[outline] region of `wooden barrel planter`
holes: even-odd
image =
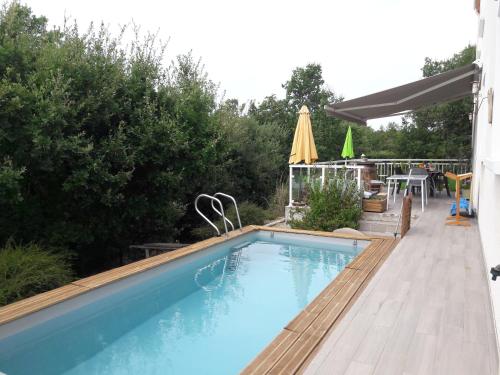
[[[368,212],[370,212],[381,213],[386,211],[387,203],[387,195],[385,194],[377,194],[377,195],[371,198],[362,200],[362,205],[363,211]]]

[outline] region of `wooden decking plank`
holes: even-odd
[[[376,239],[377,240],[373,240],[371,244],[353,260],[350,264],[346,266],[346,268],[359,269],[365,265],[367,259],[371,257],[374,254],[378,254],[379,250],[383,245],[385,242],[384,240]]]
[[[275,362],[271,365],[269,357],[265,357],[266,363],[264,367],[259,367],[260,355],[249,365],[259,369],[261,374],[293,374],[299,372],[326,335],[338,322],[359,295],[375,272],[385,260],[396,244],[395,239],[385,238],[380,238],[374,240],[355,260],[354,267],[350,263],[321,294],[316,297],[307,308],[286,326],[287,330],[293,330],[297,335],[292,342],[288,341],[286,346],[281,347],[286,349],[280,351],[279,355],[274,356]],[[279,337],[271,344],[275,346],[280,341]],[[264,352],[268,351],[267,347]]]
[[[96,288],[132,275],[143,272],[197,252],[220,243],[224,242],[227,238],[220,237],[215,237],[204,241],[191,245],[185,247],[178,250],[162,254],[142,260],[95,275],[74,282],[74,284],[84,286],[90,288]],[[248,227],[246,227],[241,231],[230,232],[228,238],[233,238],[252,231],[255,229]]]
[[[16,302],[0,308],[0,325],[22,317],[34,312],[76,296],[88,291],[88,288],[71,284],[59,288]]]
[[[332,282],[307,306],[305,310],[311,312],[320,311],[330,302],[346,283],[348,283],[355,273],[356,270],[345,268]]]
[[[331,303],[324,309],[325,313],[321,314],[316,321],[311,324],[305,334],[309,333],[309,337],[316,337],[318,341],[309,340],[310,347],[303,347],[299,349],[302,354],[302,361],[288,361],[289,365],[285,369],[286,373],[294,373],[298,371],[301,366],[321,341],[326,334],[334,325],[342,315],[353,299],[359,295],[364,286],[369,281],[369,277],[372,272],[387,256],[394,246],[394,241],[387,241],[383,242],[382,246],[377,247],[379,251],[373,254],[370,258],[366,258],[367,263],[363,266],[361,270],[356,270],[356,274],[350,280]],[[282,360],[287,363],[287,358],[283,356]],[[295,349],[291,346],[290,350]]]
[[[338,318],[356,292],[364,281],[364,276],[361,271],[356,271],[354,277],[342,289],[317,318],[305,331],[298,340],[294,342],[287,352],[280,359],[270,373],[275,374],[291,374],[295,373],[320,342]]]
[[[367,286],[369,282],[376,272],[387,258],[398,242],[399,240],[387,239],[384,246],[381,250],[385,255],[383,255],[378,263],[369,272],[367,269],[361,270],[357,270],[359,276],[364,274],[364,280],[362,284],[352,296],[352,297],[348,303],[340,313],[316,347],[308,356],[302,364],[299,369],[294,372],[298,373],[302,373],[314,357],[320,348],[323,341],[326,338],[327,334],[337,327],[340,323],[344,316],[346,316],[350,309],[355,303],[357,299],[363,292]],[[326,329],[323,326],[322,329]]]
[[[292,344],[286,352],[274,365],[266,374],[293,374],[300,366],[304,359],[312,350],[312,349],[320,339],[316,333],[302,333]]]
[[[252,226],[246,226],[241,231],[237,230],[229,233],[227,237],[214,237],[172,252],[162,254],[142,260],[85,278],[76,280],[69,284],[6,306],[0,307],[0,325],[72,298],[88,291],[111,283],[135,274],[143,272],[170,262],[174,260],[205,249],[211,246],[224,242],[228,239],[232,239],[244,234],[259,230]]]
[[[298,333],[304,332],[311,323],[316,320],[320,312],[321,311],[313,312],[309,312],[303,309],[294,319],[285,326],[285,329]]]
[[[299,336],[297,333],[284,329],[241,373],[243,375],[258,375],[267,373],[288,348],[296,341]]]
[[[287,233],[300,234],[304,234],[308,235],[326,237],[348,239],[352,239],[368,241],[381,238],[382,237],[376,236],[368,236],[363,234],[359,235],[352,234],[338,233],[321,231],[303,230],[299,229],[281,228],[274,227],[256,226],[252,226],[258,230],[266,231]]]
[[[287,373],[296,373],[323,339],[326,334],[339,320],[367,282],[377,268],[387,257],[396,242],[392,239],[373,237],[370,244],[295,318],[291,321],[271,343],[243,370],[243,374]],[[223,242],[227,239],[218,237],[210,239],[172,252],[163,254],[76,281],[64,287],[0,308],[0,324],[10,321],[63,301],[88,291],[189,255]],[[303,231],[255,226],[248,226],[242,231],[231,233],[228,238],[234,238],[243,234],[258,230],[306,234],[310,235],[354,239],[370,240],[370,239],[347,235],[340,235],[322,232]]]
[[[339,292],[348,281],[352,278],[356,271],[351,269],[344,269],[314,300],[285,327],[287,329],[299,333],[304,331],[316,318],[328,304]]]

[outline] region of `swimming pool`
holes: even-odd
[[[0,326],[0,371],[8,375],[21,374],[233,374],[242,370],[280,331],[296,315],[321,292],[369,242],[345,240],[315,236],[263,231],[244,234],[176,260],[96,289],[43,310]]]

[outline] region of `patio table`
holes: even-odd
[[[389,196],[387,200],[387,209],[389,209],[389,204],[391,188],[391,181],[394,181],[394,184],[401,180],[404,181],[420,181],[421,190],[422,212],[424,212],[424,207],[427,202],[427,183],[428,175],[415,175],[411,176],[402,174],[397,174],[386,178],[388,186],[388,194]],[[394,203],[396,199],[396,193],[393,191]]]

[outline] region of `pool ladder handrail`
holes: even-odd
[[[242,230],[242,226],[241,222],[237,203],[234,197],[228,194],[222,193],[223,192],[218,192],[213,195],[213,197],[215,197],[219,196],[224,197],[230,199],[234,205],[237,217],[240,230],[241,231]],[[212,201],[212,207],[216,213],[223,217],[223,219],[229,223],[232,228],[233,232],[235,229],[233,223],[218,210],[217,209],[214,205],[213,200]]]
[[[200,198],[207,198],[211,200],[211,202],[212,206],[217,213],[223,217],[223,219],[225,230],[225,234],[227,237],[228,230],[226,222],[229,219],[226,219],[223,206],[220,200],[214,196],[211,196],[207,194],[201,194],[196,197],[194,204],[195,204],[195,209],[200,216],[215,229],[219,237],[221,235],[220,231],[216,225],[206,216],[199,210],[198,206],[198,202]],[[218,203],[220,207],[220,211],[218,211],[215,207],[213,203],[214,201]]]

